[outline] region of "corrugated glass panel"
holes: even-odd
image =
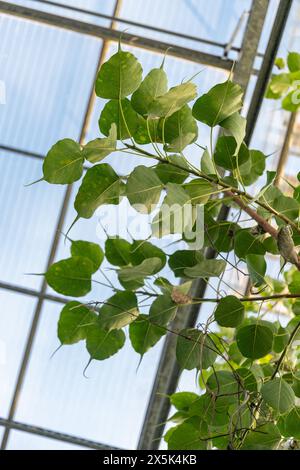
[[[7,450],[85,450],[85,448],[80,446],[57,440],[20,431],[12,430],[10,434],[7,446]]]
[[[1,312],[0,319],[0,381],[1,385],[0,392],[0,416],[6,418],[7,416],[20,364],[32,317],[33,310],[36,303],[36,299],[0,289]]]
[[[0,170],[1,174],[0,197],[1,221],[1,253],[0,280],[19,285],[32,288],[39,288],[43,277],[28,275],[28,273],[44,273],[51,245],[64,192],[63,186],[57,186],[54,191],[52,187],[44,182],[26,188],[24,185],[41,178],[41,161],[36,159],[14,154],[0,150]]]

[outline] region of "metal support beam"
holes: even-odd
[[[293,0],[280,0],[277,12],[264,56],[264,58],[259,73],[249,109],[247,120],[247,129],[246,138],[247,142],[250,142],[252,137],[256,122],[258,118],[262,103],[272,70],[287,21],[293,2]]]
[[[297,119],[297,112],[292,112],[290,116],[283,145],[282,151],[281,151],[277,165],[277,174],[274,183],[275,186],[280,186],[281,180],[281,179],[284,175],[285,166],[287,162],[291,145],[291,143],[295,126]]]
[[[56,27],[62,28],[79,33],[117,42],[120,40],[120,31],[80,21],[74,19],[51,14],[47,12],[39,11],[34,9],[8,3],[0,0],[0,11],[7,14]],[[123,32],[122,35],[122,42],[132,46],[149,50],[155,52],[163,54],[168,50],[168,55],[178,58],[225,70],[231,70],[234,61],[228,59],[209,54],[203,52],[148,38]]]
[[[158,368],[149,403],[141,433],[138,448],[141,449],[155,449],[159,448],[160,441],[170,409],[170,402],[167,396],[175,392],[178,383],[180,372],[176,359],[175,349],[176,347],[176,335],[171,333],[167,335]],[[246,91],[249,82],[267,11],[269,2],[265,0],[254,0],[252,6],[245,33],[239,62],[236,66],[233,79],[242,85]],[[179,312],[172,328],[175,331],[188,327],[192,327],[196,324],[200,309],[199,305],[193,305],[179,310]],[[206,282],[201,279],[193,283],[191,295],[200,298],[204,297],[206,288]],[[219,213],[219,219],[223,220],[227,218],[228,212],[224,205],[224,209]],[[208,259],[214,258],[216,254],[213,249],[208,249],[206,255]],[[256,125],[253,121],[252,126]]]
[[[82,438],[67,434],[58,432],[35,426],[2,418],[0,418],[0,426],[4,426],[11,430],[16,430],[48,438],[54,439],[60,441],[69,443],[74,445],[78,445],[83,447],[98,450],[121,450],[120,448],[112,447],[95,441],[87,440]]]

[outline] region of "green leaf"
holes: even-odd
[[[216,348],[209,335],[204,335],[200,330],[189,328],[180,331],[177,341],[176,352],[176,357],[179,364],[183,369],[191,370],[196,368],[200,370],[207,369],[214,364],[217,356]]]
[[[71,258],[65,259],[55,263],[50,267],[45,276],[48,284],[57,292],[64,295],[76,297],[80,297],[86,295],[91,289],[91,276],[94,271],[94,265],[88,258],[76,256]]]
[[[102,160],[111,153],[116,150],[117,140],[117,127],[115,123],[113,123],[110,128],[108,137],[104,138],[98,138],[88,143],[84,146],[83,153],[84,158],[93,164]]]
[[[300,425],[299,427],[300,419],[300,407],[296,407],[292,409],[288,415],[285,420],[285,428],[287,433],[292,437],[296,439],[300,439]]]
[[[218,139],[214,155],[214,160],[217,165],[225,169],[230,170],[234,170],[244,163],[249,159],[250,155],[247,148],[243,143],[237,155],[237,144],[234,138],[230,136],[223,136]]]
[[[108,331],[104,330],[97,325],[96,325],[88,330],[86,342],[86,347],[92,359],[99,360],[104,360],[110,357],[115,354],[124,346],[125,340],[125,333],[121,330],[116,330]]]
[[[127,291],[116,292],[111,298],[109,298],[106,302],[99,310],[99,323],[100,327],[106,330],[120,329],[134,321],[135,321],[139,314],[136,295],[134,293]]]
[[[162,262],[160,258],[155,257],[146,259],[140,264],[135,266],[125,267],[118,271],[118,277],[121,284],[126,288],[134,290],[139,287],[143,284],[146,277],[154,275],[162,269]]]
[[[170,400],[171,403],[177,410],[182,411],[188,411],[188,410],[192,403],[199,399],[199,395],[196,394],[191,392],[179,392],[171,395]]]
[[[201,170],[204,174],[209,175],[215,175],[215,168],[210,154],[207,147],[203,153],[201,160]]]
[[[252,254],[246,256],[246,261],[249,274],[251,282],[252,282],[253,286],[258,287],[259,287],[265,284],[265,276],[267,268],[267,265],[264,256]]]
[[[141,165],[136,167],[130,175],[127,181],[126,190],[126,195],[131,205],[133,205],[137,211],[145,214],[152,212],[159,201],[161,192],[163,185],[156,173],[153,169]]]
[[[283,98],[282,105],[281,105],[284,110],[292,112],[297,112],[300,106],[300,87],[296,88],[298,89],[292,91]]]
[[[241,230],[236,233],[234,243],[234,250],[237,256],[242,259],[246,259],[246,256],[253,254],[260,255],[264,255],[266,250],[263,244],[246,229],[245,230]]]
[[[206,204],[210,197],[215,191],[213,184],[201,178],[197,178],[183,185],[183,188],[190,197],[190,203],[194,205],[202,204]]]
[[[234,328],[239,325],[243,321],[244,317],[244,307],[241,301],[236,297],[231,295],[222,298],[219,303],[215,311],[214,316],[215,314],[215,319],[220,326],[226,327],[230,327]]]
[[[131,248],[131,244],[126,240],[117,237],[115,238],[108,238],[105,243],[105,255],[108,262],[113,265],[121,267],[130,264],[131,257],[130,254]]]
[[[215,394],[217,401],[218,406],[226,406],[239,403],[239,396],[242,398],[243,390],[239,383],[237,379],[232,372],[228,371],[221,370],[211,374],[207,381],[207,389],[209,393]]]
[[[300,272],[296,271],[297,272],[293,273],[292,279],[290,283],[288,285],[289,290],[291,294],[296,294],[296,295],[300,293]]]
[[[189,168],[187,164],[185,159],[181,156],[177,155],[169,155],[168,160],[172,163],[165,162],[167,163],[160,163],[155,167],[155,171],[163,184],[172,183],[181,184],[186,180],[189,175]],[[171,163],[187,169],[185,170],[174,166]]]
[[[74,205],[79,217],[90,218],[98,207],[104,204],[119,204],[120,196],[120,191],[122,183],[119,177],[108,164],[99,164],[87,170],[77,194]]]
[[[288,55],[287,61],[290,72],[295,72],[300,71],[300,54],[296,52],[290,52]]]
[[[177,426],[171,434],[168,440],[168,450],[205,450],[207,445],[205,440],[201,440],[202,436],[201,432],[197,429],[191,424],[187,423],[184,423]]]
[[[280,70],[284,69],[286,64],[285,65],[285,60],[282,58],[278,58],[280,57],[276,58],[275,62],[274,63],[275,66]]]
[[[161,270],[165,266],[166,262],[166,256],[163,250],[159,248],[151,243],[144,240],[135,240],[132,244],[130,250],[130,255],[131,263],[136,266],[140,264],[145,260],[151,258],[159,258],[161,261]]]
[[[142,78],[142,67],[133,54],[120,50],[117,53],[110,57],[110,59],[101,66],[96,80],[95,89],[97,96],[107,99],[121,99],[132,94],[140,85]]]
[[[132,105],[136,112],[143,116],[147,115],[151,104],[153,100],[159,96],[163,95],[167,92],[168,88],[168,81],[167,76],[165,72],[162,68],[156,68],[152,69],[144,79],[137,90],[133,94],[131,99]]]
[[[242,379],[242,383],[244,388],[251,393],[256,393],[258,388],[258,386],[256,378],[254,374],[249,369],[245,368],[240,368],[236,370],[236,371],[241,378]],[[235,343],[231,343],[235,345],[237,344]]]
[[[93,266],[93,273],[98,270],[104,258],[104,254],[101,248],[98,244],[90,242],[78,240],[79,241],[72,241],[71,248],[71,253],[72,257],[80,256],[88,258],[92,262]]]
[[[141,355],[143,355],[159,341],[166,333],[165,329],[157,325],[152,324],[151,319],[146,315],[140,315],[134,322],[130,324],[129,329],[129,336],[133,347],[135,351]]]
[[[251,359],[258,359],[263,357],[270,353],[272,349],[273,343],[273,334],[272,330],[268,327],[260,324],[252,324],[244,326],[238,329],[236,337],[237,344],[239,349],[244,356]]]
[[[70,184],[80,179],[82,175],[84,158],[79,144],[71,139],[65,139],[57,142],[50,150],[46,156],[43,163],[43,174],[45,181],[54,184]]]
[[[165,117],[169,117],[181,108],[186,104],[191,101],[196,97],[197,91],[196,85],[190,82],[187,82],[172,88],[166,93],[154,99],[150,105],[148,113],[150,118]]]
[[[222,260],[206,259],[199,262],[195,266],[185,269],[184,272],[185,277],[192,278],[201,278],[218,277],[222,274],[226,267],[226,261]]]
[[[244,186],[249,186],[253,184],[260,176],[262,176],[265,170],[265,162],[266,158],[264,154],[257,150],[250,150],[250,158],[246,162],[239,166],[239,173],[241,177],[242,182]]]
[[[243,105],[243,92],[241,87],[228,80],[224,83],[214,86],[210,91],[199,98],[195,103],[193,109],[193,114],[196,119],[211,127],[213,127],[221,123],[226,119],[239,111]]]
[[[282,74],[272,76],[267,93],[267,97],[270,98],[277,99],[279,98],[288,91],[291,85],[291,83],[290,74],[286,73],[280,73]]]
[[[287,330],[281,326],[279,326],[274,338],[274,343],[273,348],[274,352],[278,353],[282,352],[287,345],[289,340],[290,335],[289,334]]]
[[[166,186],[167,194],[162,204],[161,209],[157,215],[154,218],[152,222],[152,236],[159,238],[172,233],[183,233],[187,228],[191,230],[193,226],[195,215],[190,204],[191,199],[187,192],[179,185],[172,183],[168,183]]]
[[[162,326],[167,326],[170,322],[174,320],[177,310],[177,305],[173,301],[170,295],[166,294],[165,295],[161,295],[156,298],[152,304],[150,308],[149,314],[149,318],[154,324],[158,324]]]
[[[62,344],[67,345],[74,344],[86,338],[88,330],[97,320],[97,315],[88,308],[80,303],[75,301],[71,301],[65,305],[61,312],[60,317],[58,323],[58,337],[61,343]]]
[[[276,378],[269,381],[264,384],[261,389],[261,393],[264,400],[270,407],[283,414],[291,410],[295,403],[295,396],[294,392],[292,388],[284,379],[280,378]]]
[[[127,98],[120,101],[116,100],[112,100],[107,103],[104,107],[101,113],[99,120],[99,126],[100,130],[104,135],[109,136],[110,130],[114,123],[117,127],[117,140],[125,140],[129,138],[134,135],[138,127],[139,122],[137,113],[134,111],[130,102]]]
[[[145,145],[151,143],[151,142],[162,143],[161,133],[160,133],[158,128],[159,124],[159,120],[155,119],[146,119],[139,115],[138,115],[138,125],[133,135],[134,141],[140,145]]]
[[[243,142],[245,137],[246,131],[247,120],[237,112],[228,117],[224,121],[220,122],[220,126],[230,133],[234,138],[236,142],[237,146],[237,151],[239,150]]]
[[[182,152],[186,146],[190,144],[196,140],[198,135],[198,128],[197,123],[192,115],[192,111],[187,104],[180,109],[165,120],[162,120],[161,127],[162,140],[167,144],[165,147],[166,151],[171,152]]]
[[[291,220],[293,220],[297,219],[299,215],[300,207],[299,203],[294,199],[292,197],[288,197],[283,195],[279,195],[274,201],[272,205],[275,210],[279,213],[286,216],[287,217]],[[280,219],[281,218],[276,217],[276,222],[280,225],[285,224],[285,222]]]
[[[255,429],[247,434],[241,449],[244,450],[273,450],[277,448],[281,440],[281,434],[278,428],[272,423],[268,423],[263,425],[260,425]]]
[[[189,412],[190,416],[198,416],[206,422],[210,426],[215,426],[219,427],[224,425],[228,423],[229,417],[227,411],[229,405],[220,404],[220,397],[217,401],[210,393],[205,393],[198,398],[198,400],[194,401],[190,406]]]
[[[174,273],[175,277],[179,278],[184,277],[184,272],[186,268],[195,266],[198,262],[203,260],[203,256],[201,252],[192,250],[178,250],[170,256],[168,262],[169,266]]]

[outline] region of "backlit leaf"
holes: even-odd
[[[54,184],[70,184],[78,180],[82,175],[84,158],[79,144],[70,139],[63,139],[65,140],[58,141],[50,150],[46,156],[43,163],[43,174],[45,181]]]

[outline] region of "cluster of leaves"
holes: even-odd
[[[49,150],[43,165],[43,179],[54,184],[70,184],[83,177],[74,204],[78,219],[92,217],[98,207],[105,204],[118,204],[125,197],[137,212],[151,214],[161,201],[167,206],[177,205],[182,212],[186,206],[204,205],[204,245],[202,249],[193,250],[183,234],[186,227],[170,222],[166,230],[164,211],[158,210],[152,221],[152,237],[159,238],[175,233],[181,234],[186,247],[169,255],[148,240],[128,240],[108,237],[103,248],[93,242],[71,241],[71,257],[54,263],[46,274],[47,283],[56,291],[71,298],[85,296],[91,289],[92,277],[99,269],[104,258],[117,273],[119,286],[114,286],[114,295],[106,301],[85,304],[71,300],[62,310],[58,325],[58,336],[62,346],[84,340],[91,359],[103,360],[118,352],[125,343],[127,327],[132,346],[141,357],[168,332],[177,335],[176,357],[181,368],[199,373],[199,383],[205,392],[200,396],[190,393],[175,394],[170,398],[177,411],[173,418],[177,423],[165,436],[170,449],[239,448],[275,448],[283,438],[300,438],[297,428],[299,409],[296,405],[300,380],[297,365],[296,341],[299,337],[300,311],[300,276],[298,259],[295,247],[299,241],[299,186],[292,195],[286,195],[273,185],[276,172],[266,172],[266,184],[253,196],[245,190],[265,173],[266,156],[258,150],[248,148],[244,142],[246,121],[240,114],[243,103],[243,90],[229,79],[197,98],[197,88],[190,80],[169,89],[164,64],[152,70],[142,80],[142,67],[134,56],[120,48],[100,69],[95,88],[98,96],[107,100],[99,119],[99,129],[105,135],[82,146],[68,138],[60,141]],[[259,287],[260,296],[216,295],[214,312],[205,324],[175,332],[172,327],[178,308],[206,300],[191,298],[190,291],[193,280],[218,278],[221,286],[226,268],[233,269],[229,259],[232,255],[249,279],[251,294]],[[99,162],[117,150],[119,159],[131,154],[151,159],[155,166],[138,165],[128,177],[118,175],[109,164]],[[282,256],[295,266],[287,273],[285,282],[273,281],[266,277],[268,255]],[[201,148],[196,142],[198,135],[198,122],[210,127],[211,138],[215,129],[220,133],[215,146]],[[263,316],[272,311],[275,302],[279,303],[291,319],[286,327]],[[191,165],[182,152],[189,145],[196,145],[200,155],[198,166]],[[219,209],[225,201],[237,215],[233,221],[221,221],[218,217]],[[286,243],[277,244],[277,234],[288,225],[291,234]],[[178,278],[184,279],[181,285],[171,283],[160,271],[168,269]],[[206,249],[212,247],[219,254],[215,259],[206,259]],[[242,211],[252,219],[247,223],[240,221]],[[153,301],[148,312],[143,306],[146,299]],[[196,223],[196,211],[192,211],[190,223]],[[84,162],[91,164],[85,172]]]
[[[275,99],[282,99],[282,108],[288,111],[295,112],[300,108],[300,54],[296,52],[289,52],[286,62],[283,58],[276,59],[276,64],[279,70],[285,69],[287,64],[288,71],[273,75],[268,87],[266,98]]]

